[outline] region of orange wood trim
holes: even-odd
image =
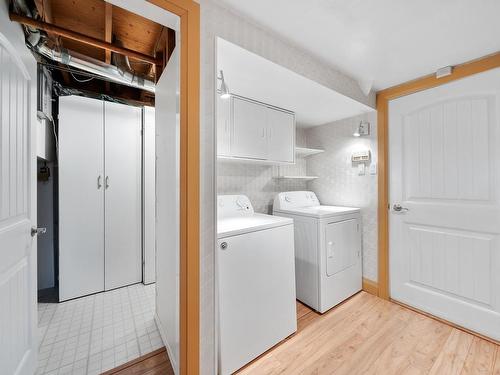
[[[444,319],[435,316],[430,314],[411,306],[393,299],[390,299],[390,301],[396,304],[408,309],[432,319],[450,326],[475,336],[492,343],[496,345],[500,345],[500,341],[499,341],[463,327]]]
[[[135,365],[144,361],[159,354],[166,352],[166,348],[162,346],[162,348],[156,350],[150,353],[148,353],[131,361],[125,363],[117,367],[107,371],[100,375],[110,375],[122,372],[124,370]]]
[[[62,36],[76,41],[124,55],[143,61],[153,64],[159,63],[157,58],[132,50],[114,45],[110,43],[70,30],[48,23],[40,21],[10,12],[9,13],[10,20],[16,22],[42,30],[53,34]]]
[[[389,203],[388,190],[388,177],[389,173],[388,166],[388,129],[387,122],[388,102],[385,98],[377,96],[377,127],[378,149],[378,243],[378,294],[380,298],[389,299],[389,271],[388,267],[389,263],[388,256],[389,256],[388,249],[389,232],[388,223],[388,207]]]
[[[373,295],[378,296],[378,289],[379,291],[378,283],[374,281],[364,278],[362,280],[362,290],[366,292]]]
[[[200,196],[199,180],[200,170],[199,136],[200,102],[200,13],[199,4],[192,0],[147,0],[152,3],[179,16],[181,32],[180,45],[180,193],[180,365],[180,373],[184,375],[198,374],[200,370],[200,362],[199,358],[200,348],[200,274],[199,236],[200,232]]]
[[[435,74],[429,75],[395,86],[377,92],[377,97],[379,96],[383,97],[387,100],[391,100],[423,90],[438,86],[458,79],[489,70],[500,67],[500,52],[492,54],[454,67],[451,75],[436,79]]]
[[[378,273],[379,297],[386,299],[390,299],[389,288],[389,219],[388,215],[389,195],[389,170],[388,159],[389,155],[388,144],[388,111],[389,101],[407,95],[435,87],[466,77],[500,67],[500,51],[499,52],[453,67],[452,74],[438,79],[434,75],[430,75],[392,87],[377,92],[377,101],[378,121],[377,125],[378,135],[378,197],[379,201],[378,206],[378,243],[379,247],[378,252]]]

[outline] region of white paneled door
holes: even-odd
[[[105,290],[108,290],[142,281],[142,274],[141,217],[142,213],[141,196],[141,135],[142,113],[140,108],[117,103],[104,102],[105,122],[105,176],[104,180],[105,196],[104,250],[105,258]]]
[[[21,51],[16,49],[11,43],[18,42],[24,38],[20,29],[14,28],[4,19],[6,10],[3,3],[0,9],[0,167],[0,374],[33,374],[36,362],[37,336],[36,325],[37,321],[36,298],[36,247],[30,234],[32,225],[36,224],[36,208],[34,138],[32,115],[30,103],[33,99],[30,73],[20,57]]]
[[[391,101],[389,107],[390,187],[390,293],[392,298],[500,341],[500,146],[500,70],[496,69]]]

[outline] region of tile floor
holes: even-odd
[[[163,346],[154,318],[155,300],[155,285],[136,284],[134,285],[57,304],[39,303],[38,310],[40,341],[37,375],[82,374],[99,374],[159,348]]]

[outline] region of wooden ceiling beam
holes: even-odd
[[[155,57],[138,52],[125,48],[114,45],[111,43],[105,42],[99,39],[95,38],[73,31],[65,29],[49,23],[35,20],[31,18],[19,15],[9,11],[10,20],[51,33],[89,45],[107,50],[146,62],[153,64],[161,64],[161,61]]]
[[[109,3],[106,2],[105,7],[105,33],[104,40],[109,43],[112,43],[112,33],[113,15],[112,16],[113,9],[113,5]],[[111,51],[106,49],[105,54],[105,62],[108,64],[112,63],[111,62]]]

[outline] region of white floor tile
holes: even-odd
[[[39,360],[36,375],[55,375],[62,374],[86,375],[99,374],[150,352],[163,346],[158,330],[154,321],[155,295],[154,285],[136,285],[56,304],[39,303],[38,308],[38,315],[40,342],[39,349]]]

